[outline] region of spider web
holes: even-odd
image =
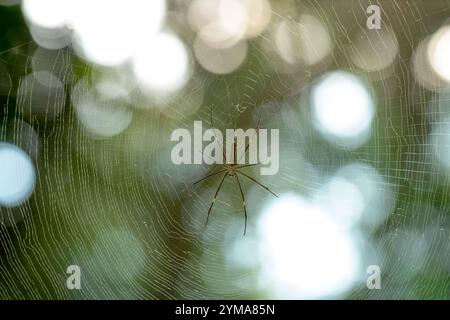
[[[254,237],[259,214],[272,196],[249,180],[241,179],[248,210],[247,236],[242,238],[244,215],[239,190],[233,179],[226,179],[205,229],[206,214],[220,179],[220,174],[194,187],[192,183],[219,167],[202,165],[174,166],[170,160],[171,147],[170,134],[175,128],[186,128],[192,132],[194,120],[202,120],[205,130],[209,125],[211,108],[215,126],[221,130],[235,127],[254,128],[260,115],[262,128],[280,128],[280,170],[276,176],[259,176],[258,167],[245,170],[278,194],[289,192],[312,196],[321,189],[323,182],[341,167],[355,161],[375,168],[384,180],[375,186],[385,197],[379,200],[390,204],[388,214],[383,223],[363,231],[369,250],[367,264],[379,264],[383,271],[383,290],[368,290],[363,281],[342,297],[353,298],[449,298],[449,175],[430,154],[433,143],[428,139],[436,124],[442,124],[442,114],[449,99],[424,88],[415,81],[411,69],[413,53],[420,41],[440,27],[450,13],[449,1],[379,1],[385,23],[392,27],[399,42],[399,52],[392,76],[366,79],[378,103],[371,138],[356,150],[343,150],[324,140],[310,122],[308,93],[319,75],[328,70],[345,69],[365,77],[352,63],[347,48],[353,44],[355,34],[367,32],[365,10],[370,3],[365,1],[313,1],[294,2],[292,15],[306,11],[320,19],[331,33],[334,47],[327,62],[313,67],[304,66],[294,73],[278,72],[270,65],[273,59],[264,49],[272,41],[264,35],[250,41],[246,61],[236,72],[225,76],[212,75],[198,67],[194,78],[180,94],[166,103],[163,109],[135,107],[143,103],[139,97],[126,103],[134,118],[128,128],[119,134],[107,139],[93,139],[78,121],[70,97],[77,81],[99,72],[76,57],[69,48],[53,51],[50,59],[34,54],[39,47],[27,39],[3,40],[0,52],[0,140],[18,145],[32,157],[37,173],[37,182],[32,198],[17,208],[0,208],[2,223],[0,227],[0,298],[41,299],[115,298],[134,299],[263,298],[271,296],[255,288],[259,266],[256,262],[230,263],[229,251],[237,245],[248,251],[259,240]],[[22,85],[28,93],[40,83],[24,80],[30,73],[45,69],[57,77],[62,85],[39,98],[59,113],[32,113],[29,100],[17,90]],[[82,271],[82,290],[66,290],[66,270],[68,265],[79,265]],[[278,21],[292,21],[292,17],[277,14]],[[188,105],[197,103],[200,96],[201,103],[194,112]]]

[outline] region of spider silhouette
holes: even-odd
[[[245,198],[243,190],[239,178],[239,174],[257,184],[269,192],[273,195],[278,198],[278,195],[273,192],[266,186],[258,181],[254,178],[247,174],[241,171],[241,169],[253,166],[259,165],[260,163],[243,165],[239,165],[237,159],[236,143],[234,141],[232,145],[234,151],[233,156],[233,162],[229,163],[226,163],[226,157],[222,148],[222,151],[224,162],[221,169],[215,172],[211,173],[207,175],[201,179],[192,184],[195,185],[212,177],[219,174],[224,173],[217,189],[211,202],[207,215],[205,226],[207,225],[209,218],[211,212],[218,195],[222,186],[224,182],[227,177],[235,177],[241,196],[244,212],[244,237],[246,233],[247,223],[247,212]],[[245,156],[249,147],[250,140],[246,145],[245,150],[242,156]],[[211,114],[210,120],[211,128],[214,128],[212,114],[212,109]],[[258,124],[256,130],[256,134],[258,134],[260,119],[259,117]]]

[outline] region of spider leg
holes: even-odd
[[[214,125],[213,124],[213,118],[212,107],[210,107],[210,120],[211,128],[214,129],[215,129]],[[223,145],[222,144],[221,150],[223,157],[223,162],[225,165],[226,161],[226,158]],[[214,137],[217,141],[217,138],[215,134],[216,133],[214,133]],[[212,131],[214,132],[215,132],[216,131]]]
[[[245,198],[241,185],[239,179],[238,175],[235,175],[240,191],[242,199],[244,211],[245,222],[244,225],[244,235],[243,233],[244,237],[246,233],[247,219],[247,214]]]
[[[254,164],[250,164],[239,166],[235,169],[239,169],[258,165],[261,163],[256,163]]]
[[[206,223],[205,224],[205,228],[207,224],[209,219],[210,213],[215,202],[218,194],[222,186],[224,181],[227,176],[227,174],[226,172],[222,179],[216,191],[213,199],[209,208],[207,215]]]
[[[218,171],[207,175],[201,179],[193,183],[193,185],[194,185],[210,177],[223,172],[227,171],[227,169],[223,169]]]
[[[268,191],[276,197],[278,198],[280,197],[273,192],[267,187],[252,177],[238,170],[235,171],[240,174],[241,174],[249,179],[253,181]]]
[[[249,138],[249,141],[247,143],[243,154],[240,156],[239,161],[245,156],[249,148],[250,142],[254,137],[255,139],[255,136],[251,138]],[[256,136],[257,136],[259,132],[259,128],[261,119],[261,114],[260,112],[259,116],[256,129],[255,132],[256,130]]]

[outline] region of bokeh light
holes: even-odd
[[[350,141],[350,145],[360,144],[369,133],[375,112],[374,105],[370,94],[368,90],[360,80],[355,75],[340,71],[337,71],[324,75],[312,89],[311,101],[313,109],[314,124],[327,138],[340,140],[344,144]]]
[[[336,220],[336,223],[342,226],[350,228],[356,224],[360,219],[366,204],[364,197],[359,187],[349,180],[338,176],[336,176],[331,178],[329,182],[324,186],[323,190],[319,191],[317,195],[317,205],[322,207],[326,212],[330,214],[332,218]]]
[[[197,59],[201,66],[212,73],[219,74],[226,74],[231,73],[238,69],[240,65],[244,62],[247,55],[247,51],[248,49],[246,41],[241,41],[230,47],[218,49],[211,47],[205,42],[201,38],[197,38],[194,43],[194,52]]]
[[[69,7],[68,8],[69,1],[65,0],[42,0],[38,1],[30,0],[24,0],[21,2],[22,6],[22,10],[25,16],[34,24],[41,27],[46,28],[59,28],[64,27],[67,22],[69,11],[68,13]]]
[[[190,70],[190,65],[189,56],[186,48],[179,38],[174,35],[166,33],[161,33],[148,40],[145,47],[140,48],[133,59],[133,69],[138,82],[143,88],[162,93],[173,91],[179,89],[185,84],[188,79]]]
[[[29,23],[30,33],[33,39],[40,47],[52,50],[55,50],[63,48],[69,45],[71,41],[72,32],[68,29],[64,27],[58,28],[48,28]]]
[[[432,37],[428,45],[428,56],[430,63],[433,68],[445,81],[450,82],[450,64],[449,60],[450,52],[450,26],[445,26],[438,30]]]
[[[0,143],[0,206],[13,207],[22,203],[28,199],[32,193],[35,186],[36,174],[33,163],[27,154],[22,150],[11,144],[5,143]]]
[[[61,48],[69,44],[72,37],[74,51],[86,60],[97,64],[111,66],[123,63],[133,55],[144,41],[151,35],[157,33],[165,16],[165,0],[148,1],[142,0],[125,1],[121,0],[95,0],[91,1],[83,0],[46,0],[42,1],[24,0],[22,4],[22,10],[29,23],[32,35],[36,42],[46,48],[51,49]]]
[[[354,44],[349,51],[349,55],[352,59],[356,66],[363,70],[370,72],[383,71],[391,67],[398,55],[399,48],[396,36],[392,29],[387,27],[375,32],[370,32],[364,31],[355,36]]]
[[[419,42],[413,54],[411,65],[415,79],[420,85],[428,90],[437,92],[448,86],[448,82],[443,79],[436,71],[435,67],[432,65],[440,62],[435,61],[433,57],[430,57],[431,50],[430,49],[430,42],[432,37],[429,36]],[[429,59],[433,58],[433,60]],[[443,71],[439,71],[442,73]]]
[[[247,24],[245,33],[247,37],[255,37],[262,33],[271,21],[272,15],[272,11],[270,3],[268,0],[243,0],[242,2],[246,10],[247,18]]]
[[[324,59],[330,52],[332,48],[332,43],[329,33],[323,24],[315,16],[304,14],[299,17],[298,21],[283,21],[278,24],[275,30],[274,35],[276,48],[279,54],[288,64],[293,65],[300,64],[313,65]]]
[[[450,116],[447,115],[441,118],[441,122],[435,124],[430,135],[430,144],[433,148],[434,154],[442,165],[448,169],[446,170],[450,170]]]
[[[330,213],[338,219],[340,224],[350,226],[355,223],[363,228],[367,230],[373,230],[384,222],[392,208],[396,198],[396,190],[390,181],[388,181],[372,166],[359,162],[351,162],[338,169],[331,181],[337,179],[338,183],[334,182],[329,189],[334,194],[330,194],[328,199],[322,201],[322,205],[328,206],[327,202],[331,201],[331,207],[328,207]],[[338,189],[340,182],[342,188]]]
[[[37,71],[29,74],[21,79],[17,92],[18,105],[24,115],[31,117],[36,116],[46,120],[53,120],[61,114],[64,108],[65,100],[65,92],[64,83],[53,73],[46,71]]]
[[[231,47],[245,38],[255,37],[265,29],[271,20],[271,10],[270,3],[266,0],[195,0],[190,3],[188,14],[188,20],[193,30],[197,32],[198,37],[210,47],[218,49],[222,49]]]
[[[81,55],[92,62],[104,65],[116,65],[122,63],[136,53],[138,49],[152,34],[156,34],[163,20],[165,13],[165,0],[159,0],[152,1],[138,0],[127,1],[119,0],[98,0],[92,1],[77,1],[74,5],[74,11],[71,15],[71,26],[74,30],[75,44],[75,49]],[[89,10],[84,10],[87,6]]]
[[[261,281],[270,281],[268,290],[272,290],[275,297],[300,299],[333,297],[349,289],[356,280],[361,266],[360,255],[351,235],[337,225],[335,221],[320,210],[299,196],[293,195],[285,195],[268,207],[260,220],[259,231],[261,235],[260,252],[261,265],[263,266]]]
[[[85,129],[94,137],[102,138],[111,137],[120,133],[126,129],[131,123],[133,116],[133,112],[128,106],[126,98],[120,97],[112,99],[108,97],[102,96],[101,91],[99,92],[98,88],[92,88],[87,80],[82,79],[77,82],[72,92],[71,99],[76,111],[79,120]]]
[[[73,79],[73,75],[70,71],[71,65],[71,56],[69,51],[65,49],[59,50],[50,50],[39,46],[34,50],[31,60],[31,69],[35,72],[43,71],[52,74],[60,79],[65,84],[70,83]]]

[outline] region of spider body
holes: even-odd
[[[234,164],[226,164],[224,165],[224,169],[228,170],[225,172],[227,172],[227,176],[235,176],[236,174],[236,170],[238,167],[238,165],[233,163]]]
[[[232,148],[234,150],[233,157],[233,162],[229,163],[225,161],[226,159],[225,154],[222,149],[222,151],[224,162],[225,164],[222,165],[222,169],[207,175],[201,179],[193,183],[194,185],[207,179],[218,174],[223,174],[221,181],[215,193],[214,197],[211,202],[207,215],[205,226],[206,227],[212,209],[219,193],[224,182],[226,177],[234,177],[238,185],[242,201],[244,213],[244,235],[246,234],[247,218],[247,212],[244,192],[243,192],[239,177],[242,176],[252,181],[268,191],[269,192],[276,197],[279,197],[267,187],[249,175],[240,170],[244,168],[253,166],[258,165],[258,163],[252,164],[241,165],[237,163],[237,156],[236,145],[237,144],[233,143]],[[248,149],[250,143],[247,143],[243,156],[244,156]],[[211,127],[214,128],[212,118],[212,111],[211,114]],[[259,119],[258,121],[258,126],[256,130],[257,132],[259,127]]]

